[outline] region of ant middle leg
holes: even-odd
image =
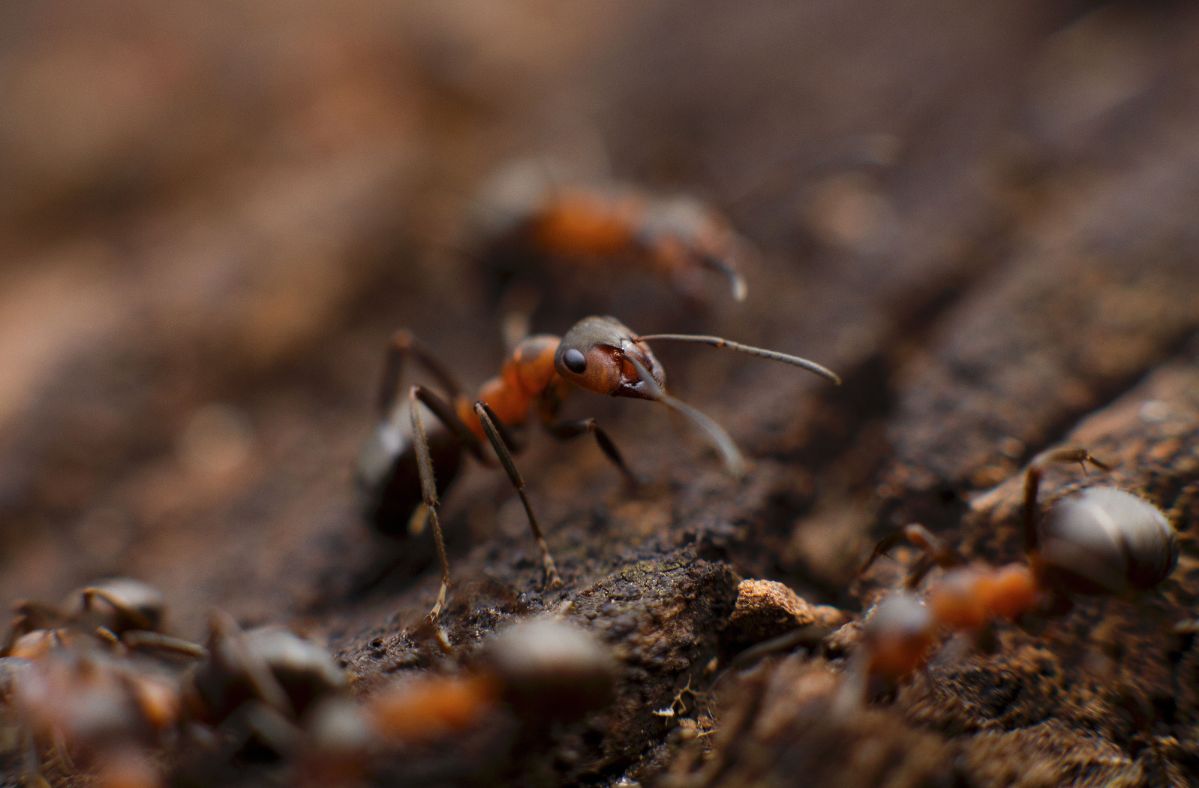
[[[1037,529],[1037,505],[1040,483],[1047,465],[1058,463],[1080,463],[1085,474],[1088,462],[1101,470],[1111,470],[1110,466],[1094,457],[1085,447],[1064,447],[1045,451],[1035,456],[1029,464],[1025,474],[1024,487],[1023,522],[1025,549],[1026,553],[1032,553],[1038,548],[1039,540]]]
[[[525,483],[514,463],[511,452],[500,431],[498,419],[486,403],[479,401],[474,404],[474,410],[501,464],[507,473],[520,498],[525,509],[530,526],[541,553],[547,582],[550,587],[562,586],[562,582],[538,521],[525,491]]]
[[[641,481],[625,462],[621,453],[608,434],[598,424],[595,418],[588,418],[575,421],[568,421],[546,424],[546,431],[559,441],[568,441],[585,434],[589,433],[593,435],[597,444],[607,458],[624,476],[630,486],[638,486]]]

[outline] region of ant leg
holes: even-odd
[[[418,385],[409,389],[409,411],[413,436],[413,444],[420,479],[424,517],[431,523],[436,548],[442,571],[441,583],[436,601],[426,620],[433,627],[435,636],[441,649],[448,653],[453,650],[445,630],[438,624],[441,611],[447,598],[450,579],[448,559],[438,512],[439,502],[427,434],[420,405],[424,405],[444,424],[453,432],[460,444],[482,463],[488,466],[492,464],[484,453],[481,443],[472,431],[463,423],[449,403],[433,392]]]
[[[285,691],[262,657],[247,646],[241,629],[233,618],[222,611],[213,611],[209,621],[212,658],[228,662],[242,671],[256,700],[288,716],[294,715],[294,709]]]
[[[377,406],[381,416],[385,419],[394,407],[399,393],[404,362],[410,355],[429,372],[452,398],[457,396],[462,391],[462,387],[452,373],[438,358],[435,353],[421,342],[410,331],[402,329],[396,332],[392,337],[386,352],[384,369],[377,398]]]
[[[1076,462],[1081,464],[1085,473],[1088,462],[1101,470],[1111,470],[1110,466],[1094,457],[1087,449],[1080,447],[1066,447],[1046,451],[1039,454],[1031,461],[1025,474],[1024,487],[1024,503],[1023,522],[1025,551],[1030,554],[1036,551],[1039,545],[1039,537],[1037,531],[1037,504],[1040,483],[1046,466],[1050,464]]]
[[[608,459],[619,469],[631,486],[639,486],[640,480],[626,464],[618,448],[606,432],[600,427],[594,418],[581,419],[583,420],[560,422],[545,425],[547,430],[556,440],[567,441],[587,433],[593,434],[598,445]]]
[[[4,641],[0,648],[0,658],[9,655],[18,640],[23,636],[39,628],[28,613],[21,609],[21,605],[18,605]]]
[[[904,586],[910,589],[917,587],[926,575],[935,566],[946,568],[960,564],[962,559],[956,552],[922,525],[913,523],[881,539],[859,571],[862,575],[877,559],[892,549],[902,541],[907,541],[924,551],[924,555],[910,570]]]
[[[410,416],[414,439],[413,444],[417,461],[423,504],[431,523],[437,552],[442,571],[441,583],[436,601],[428,616],[428,620],[440,633],[440,627],[437,623],[448,593],[450,574],[443,534],[438,515],[437,508],[439,504],[428,440],[420,405],[423,400],[421,394],[423,390],[418,386],[414,386],[409,389]],[[461,422],[455,418],[454,422]]]
[[[132,650],[154,650],[197,659],[205,659],[208,654],[207,649],[200,645],[183,639],[151,631],[137,630],[124,632],[121,642],[128,648]]]
[[[729,664],[729,668],[743,668],[765,656],[784,651],[788,651],[801,646],[814,651],[837,628],[826,624],[811,623],[791,631],[751,646],[738,653]]]
[[[535,539],[541,552],[548,585],[552,587],[562,586],[562,582],[549,549],[525,491],[525,483],[515,465],[510,451],[497,427],[498,420],[486,403],[479,401],[475,403],[474,409],[491,444],[517,492],[523,504]]]
[[[432,412],[436,418],[449,428],[463,448],[470,452],[479,461],[485,465],[491,465],[489,459],[485,454],[479,440],[471,429],[464,424],[457,414],[454,408],[444,399],[434,392],[419,385],[411,387],[410,393],[415,392],[414,396]]]
[[[103,588],[88,587],[81,590],[83,610],[88,611],[94,610],[95,601],[98,599],[110,605],[120,620],[128,621],[133,623],[132,629],[151,630],[155,629],[152,623],[145,614],[135,608],[131,607]]]

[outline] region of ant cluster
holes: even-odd
[[[139,581],[118,578],[81,589],[61,609],[42,604],[20,603],[0,659],[0,717],[7,744],[0,754],[31,782],[44,781],[43,773],[86,775],[98,785],[146,788],[163,785],[162,755],[184,755],[184,762],[202,762],[201,775],[224,763],[289,757],[319,784],[357,784],[378,757],[432,743],[504,714],[529,727],[575,719],[608,703],[617,671],[610,651],[582,629],[554,619],[518,623],[485,644],[478,665],[467,672],[395,682],[357,701],[349,692],[349,678],[323,647],[276,626],[242,630],[227,614],[213,613],[205,646],[164,634],[165,607],[160,593]]]
[[[243,630],[227,614],[212,613],[204,645],[167,633],[165,599],[156,589],[136,580],[117,577],[76,590],[62,606],[21,601],[0,652],[0,723],[5,734],[0,755],[33,782],[58,771],[106,786],[156,786],[164,782],[163,763],[204,761],[201,772],[238,759],[289,758],[307,781],[353,783],[369,768],[370,756],[427,745],[505,715],[529,731],[575,720],[611,701],[618,669],[611,651],[585,631],[554,619],[520,623],[486,642],[472,665],[447,674],[426,673],[353,697],[349,678],[324,648],[276,626]],[[682,415],[707,437],[735,477],[745,473],[746,462],[728,434],[709,417],[666,391],[664,371],[648,342],[675,341],[706,344],[800,367],[839,384],[836,374],[809,360],[712,336],[681,334],[639,335],[613,317],[587,317],[561,336],[537,334],[515,340],[499,374],[469,396],[433,352],[406,331],[397,332],[389,348],[379,396],[380,424],[360,455],[357,477],[367,519],[378,532],[392,537],[418,533],[430,524],[440,561],[442,582],[429,618],[445,651],[451,646],[438,621],[449,591],[450,575],[438,513],[439,498],[454,481],[467,453],[486,466],[502,466],[524,506],[549,586],[562,584],[558,570],[513,458],[519,446],[512,437],[535,413],[550,436],[562,441],[588,435],[632,485],[639,481],[608,434],[593,419],[559,420],[559,408],[573,389],[656,402]],[[652,199],[631,189],[540,189],[526,200],[491,205],[509,218],[485,242],[491,250],[518,249],[522,258],[556,258],[569,265],[619,258],[664,275],[686,295],[695,296],[697,271],[715,271],[728,278],[735,300],[745,298],[745,285],[734,258],[740,240],[717,214],[692,201]],[[425,367],[442,389],[400,385],[409,359]]]
[[[225,614],[213,614],[208,644],[201,645],[164,633],[166,606],[160,591],[130,578],[114,578],[77,590],[62,607],[20,601],[0,657],[5,717],[18,733],[17,755],[29,780],[41,774],[43,753],[70,772],[93,773],[100,785],[156,786],[163,780],[154,754],[165,751],[209,750],[234,743],[239,748],[254,742],[277,752],[286,751],[313,702],[344,690],[347,682],[325,650],[285,630],[270,628],[242,631]]]
[[[389,346],[378,402],[380,423],[360,455],[357,477],[367,521],[380,533],[395,537],[417,535],[430,523],[441,568],[441,584],[429,617],[445,650],[451,646],[439,622],[451,581],[438,512],[441,497],[455,480],[467,452],[482,464],[503,468],[521,500],[550,587],[563,582],[512,455],[520,448],[513,435],[535,412],[550,435],[562,441],[590,434],[605,456],[632,485],[638,480],[614,442],[596,420],[558,421],[560,407],[572,389],[657,402],[682,414],[711,442],[734,477],[744,475],[746,463],[730,436],[708,416],[666,392],[664,372],[649,343],[678,340],[725,348],[796,366],[840,384],[837,374],[805,358],[709,336],[682,334],[638,334],[611,316],[583,318],[562,336],[534,334],[509,343],[512,349],[499,374],[469,396],[433,351],[406,331],[397,332]],[[1032,460],[1025,477],[1024,526],[1025,562],[998,567],[967,562],[921,525],[911,525],[878,544],[862,571],[903,539],[925,551],[900,590],[887,596],[864,620],[864,638],[846,684],[863,687],[872,680],[897,682],[925,663],[941,631],[969,633],[982,640],[996,623],[1062,613],[1074,595],[1117,594],[1154,588],[1170,574],[1179,556],[1176,535],[1162,513],[1143,499],[1112,487],[1093,487],[1058,503],[1044,518],[1038,517],[1037,494],[1046,465],[1070,461],[1108,468],[1082,448],[1051,450]],[[557,267],[624,260],[668,276],[687,294],[698,271],[718,271],[728,277],[736,301],[745,298],[746,286],[735,259],[745,247],[722,219],[709,210],[677,211],[691,221],[664,221],[668,204],[628,190],[554,186],[545,174],[526,168],[510,171],[484,199],[483,259],[552,260]],[[408,358],[422,365],[445,394],[417,384],[402,392],[402,370]],[[916,592],[934,566],[946,570],[921,596]],[[437,420],[433,429],[426,428],[426,413]]]
[[[612,652],[584,630],[550,618],[521,623],[486,642],[476,663],[451,673],[424,673],[354,698],[346,675],[324,648],[277,627],[242,630],[228,615],[214,613],[204,646],[166,633],[163,595],[141,582],[120,577],[77,590],[62,607],[22,601],[0,653],[0,711],[14,752],[31,780],[41,774],[46,753],[72,771],[93,773],[100,785],[151,786],[162,784],[161,753],[223,753],[234,757],[289,756],[317,782],[354,782],[365,774],[372,755],[430,745],[506,714],[528,730],[579,718],[611,701],[618,670]],[[513,342],[498,374],[469,394],[435,352],[406,330],[395,333],[388,348],[377,402],[379,422],[359,456],[356,476],[366,521],[381,535],[404,539],[431,530],[441,570],[440,588],[427,620],[445,652],[454,650],[440,622],[452,581],[439,516],[440,499],[455,481],[468,454],[484,466],[503,468],[523,506],[549,588],[563,582],[514,458],[522,445],[515,438],[534,416],[550,436],[563,442],[587,435],[632,486],[640,481],[608,433],[592,418],[562,421],[558,414],[572,390],[651,401],[680,414],[705,436],[734,478],[746,473],[747,463],[727,431],[705,414],[666,391],[665,372],[649,343],[682,342],[722,348],[797,367],[839,384],[837,374],[808,359],[704,334],[639,334],[611,316],[589,316],[559,335],[531,334]],[[1154,588],[1172,572],[1178,557],[1177,537],[1162,513],[1142,499],[1112,487],[1093,487],[1061,501],[1043,517],[1038,516],[1038,489],[1046,465],[1071,461],[1107,468],[1084,449],[1047,451],[1031,463],[1025,476],[1024,562],[997,567],[966,561],[921,525],[911,525],[880,543],[861,571],[904,539],[924,550],[901,589],[887,596],[865,617],[862,640],[846,675],[844,696],[861,700],[871,682],[895,684],[926,663],[942,631],[983,637],[995,623],[1062,612],[1076,594],[1117,594]],[[725,274],[738,301],[747,293],[733,255],[739,244],[726,223],[707,209],[651,199],[629,190],[551,189],[533,182],[491,210],[504,215],[487,243],[528,256],[564,260],[627,259],[666,275],[685,291],[700,270]],[[401,385],[408,362],[421,365],[438,386]],[[918,595],[919,586],[936,566],[945,572]]]

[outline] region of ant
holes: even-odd
[[[158,786],[162,783],[152,751],[169,740],[181,720],[182,708],[176,682],[158,666],[146,661],[135,661],[91,648],[85,640],[76,648],[58,648],[33,657],[8,657],[0,660],[9,672],[12,685],[8,704],[17,724],[17,734],[27,751],[25,770],[27,778],[42,785],[39,750],[50,749],[72,770],[95,771],[98,785]]]
[[[613,700],[620,666],[611,649],[586,630],[548,617],[516,623],[486,642],[481,664],[461,675],[429,676],[398,682],[369,698],[365,707],[372,731],[384,740],[399,744],[423,743],[474,727],[504,704],[526,725],[533,729],[548,723],[577,721],[589,712],[603,708]]]
[[[165,620],[166,606],[161,591],[136,579],[119,577],[101,581],[73,591],[64,605],[58,607],[24,599],[14,605],[14,617],[6,640],[0,647],[0,657],[35,658],[71,640],[75,631],[82,631],[111,646],[122,646],[129,650],[148,649],[199,659],[205,655],[204,648],[190,642],[161,632]]]
[[[1025,473],[1023,531],[1027,562],[995,567],[975,561],[964,565],[960,557],[921,525],[910,525],[880,542],[862,568],[863,573],[878,557],[905,538],[926,552],[910,571],[903,589],[880,602],[864,624],[865,657],[860,660],[855,681],[863,685],[870,676],[894,683],[923,665],[940,629],[983,635],[996,619],[1016,621],[1035,610],[1045,614],[1065,613],[1072,595],[1118,595],[1153,589],[1167,578],[1178,561],[1179,547],[1176,533],[1161,510],[1135,495],[1110,486],[1091,487],[1061,500],[1042,518],[1038,518],[1037,494],[1046,465],[1073,461],[1111,470],[1082,447],[1047,450],[1033,459]],[[927,606],[913,593],[934,565],[948,570],[926,593]]]
[[[364,497],[366,518],[383,534],[422,531],[426,520],[431,521],[442,574],[438,597],[427,619],[435,626],[448,593],[449,569],[438,513],[439,497],[456,477],[465,451],[487,466],[493,465],[484,451],[484,440],[491,446],[519,496],[541,555],[547,581],[552,588],[562,583],[512,456],[514,444],[507,429],[525,424],[534,408],[549,433],[560,441],[591,434],[605,455],[633,485],[638,482],[612,440],[593,418],[558,422],[559,409],[573,387],[601,394],[657,401],[684,415],[705,434],[721,454],[729,471],[738,478],[745,473],[745,461],[727,433],[706,415],[666,393],[664,372],[647,341],[681,341],[725,348],[803,368],[839,384],[840,378],[825,367],[800,357],[737,343],[719,337],[679,334],[638,335],[612,317],[587,317],[575,324],[564,336],[532,335],[517,344],[498,375],[482,385],[475,397],[469,397],[435,355],[407,331],[397,332],[389,346],[378,401],[381,422],[364,447],[357,468],[357,480]],[[399,392],[403,364],[410,357],[423,365],[448,393],[449,401],[420,384],[410,387],[407,394],[408,426],[404,427]],[[422,407],[426,407],[449,431],[426,431]]]
[[[703,301],[697,274],[706,269],[726,277],[735,301],[744,301],[748,290],[735,262],[745,244],[721,215],[691,197],[654,197],[628,186],[594,187],[556,184],[551,174],[532,164],[510,166],[492,179],[477,202],[475,225],[482,259],[501,280],[515,279],[530,267],[530,261],[606,266],[614,261],[638,265],[669,279],[680,292],[695,300]]]
[[[243,743],[263,744],[276,753],[288,752],[301,735],[299,723],[309,711],[324,701],[344,694],[348,679],[326,650],[317,644],[278,627],[262,627],[243,631],[229,615],[215,611],[210,620],[209,655],[189,676],[184,693],[187,708],[194,719],[212,726],[236,729],[248,737]]]

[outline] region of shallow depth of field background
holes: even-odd
[[[772,524],[777,541],[731,548],[751,568],[845,605],[853,566],[880,530],[909,516],[948,526],[970,497],[1009,477],[1033,454],[1178,353],[1199,325],[1199,15],[1187,3],[821,1],[802,2],[494,3],[4,4],[0,19],[0,599],[55,598],[101,575],[132,574],[164,588],[177,631],[198,637],[207,610],[219,605],[248,622],[290,621],[337,639],[388,619],[394,599],[321,598],[360,570],[371,540],[356,516],[349,467],[368,428],[385,339],[400,325],[418,331],[472,385],[495,373],[503,351],[499,317],[464,230],[481,184],[502,165],[531,157],[557,164],[580,182],[628,181],[656,193],[691,193],[723,211],[758,252],[745,263],[750,299],[736,306],[713,277],[710,307],[699,315],[655,278],[611,274],[611,295],[594,303],[559,279],[535,329],[560,334],[589,311],[610,311],[639,330],[715,332],[813,357],[848,375],[845,391],[831,395],[801,374],[699,348],[662,351],[673,388],[726,425],[749,455],[763,459],[763,497],[801,507]],[[552,532],[600,509],[628,522],[606,539],[612,559],[653,541],[671,521],[669,503],[624,511],[621,484],[589,445],[537,444],[519,461]],[[720,479],[718,464],[688,428],[639,403],[611,403],[580,393],[571,415],[599,414],[642,472],[673,480],[654,494],[667,498],[693,478]],[[479,541],[502,533],[523,561],[531,554],[520,513],[500,475],[473,471],[447,503],[447,518],[468,523]],[[432,601],[433,573],[391,585],[420,584],[404,604],[415,614]]]

